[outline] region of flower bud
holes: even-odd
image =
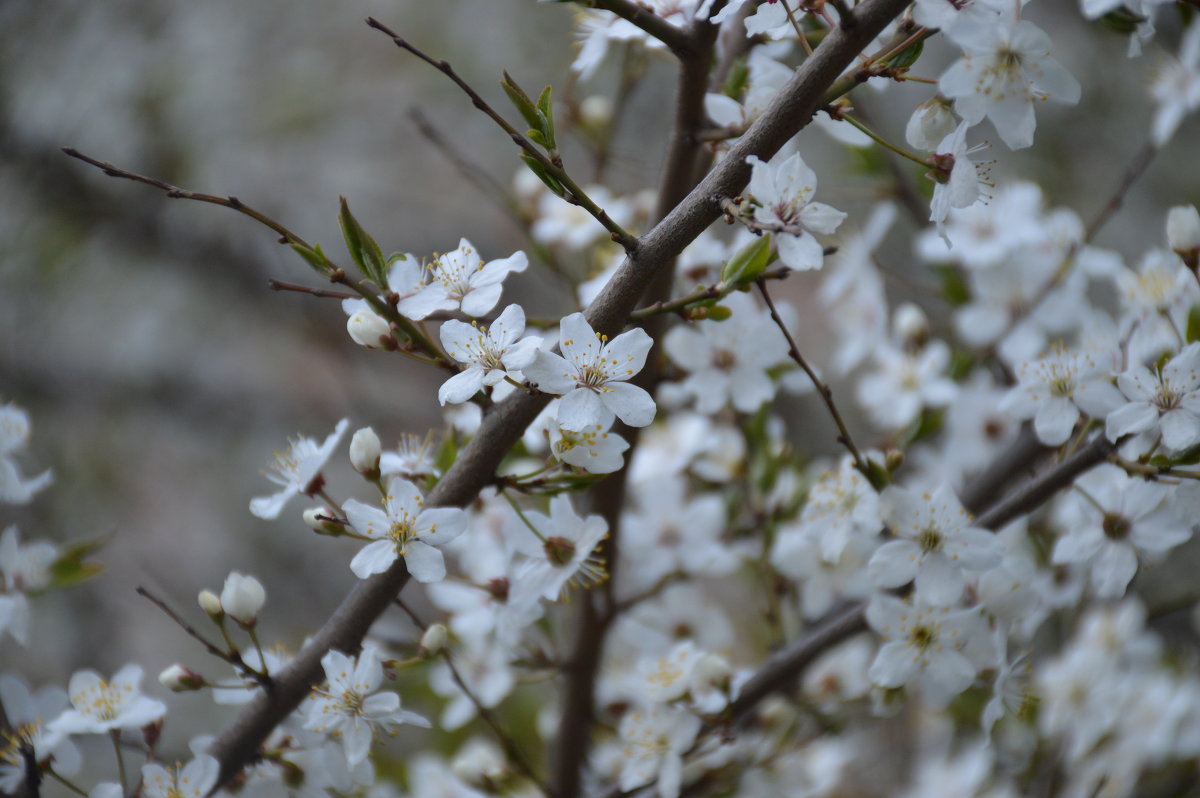
[[[422,637],[419,646],[419,655],[423,658],[430,658],[438,655],[445,649],[448,638],[448,631],[446,625],[435,623],[427,628]]]
[[[727,685],[733,674],[732,668],[727,660],[720,655],[705,653],[694,664],[691,676],[695,685],[722,688]]]
[[[895,309],[892,322],[893,330],[893,335],[907,346],[916,349],[922,347],[929,337],[929,323],[925,314],[917,305],[910,303],[904,303]]]
[[[161,684],[173,692],[184,692],[197,690],[207,685],[204,677],[180,664],[173,664],[161,672],[158,677]]]
[[[391,329],[387,321],[369,308],[363,308],[352,314],[347,321],[347,330],[354,341],[363,347],[375,349],[383,347],[382,339],[391,338]]]
[[[336,537],[345,534],[343,526],[332,520],[335,516],[328,507],[310,507],[303,512],[303,521],[317,534]]]
[[[225,582],[220,597],[220,604],[226,613],[245,626],[254,626],[258,613],[265,602],[265,590],[256,578],[231,571]]]
[[[1170,209],[1167,219],[1167,237],[1169,245],[1184,261],[1187,266],[1194,271],[1200,266],[1200,214],[1195,206],[1178,206]]]
[[[378,478],[381,453],[381,441],[371,426],[357,430],[352,438],[350,445],[350,459],[354,468],[368,478]]]
[[[198,597],[198,603],[205,613],[215,620],[219,620],[224,617],[224,610],[221,604],[220,598],[211,590],[206,589],[201,591]]]
[[[939,95],[918,105],[906,126],[905,137],[907,142],[916,149],[927,151],[935,151],[942,140],[956,129],[957,125],[947,100]]]
[[[498,791],[507,782],[510,775],[502,752],[487,740],[474,738],[461,746],[451,765],[451,769],[455,776],[470,785],[490,791]]]
[[[611,123],[613,112],[613,106],[611,100],[605,95],[591,95],[584,99],[580,105],[580,116],[585,125],[598,130],[606,128]]]

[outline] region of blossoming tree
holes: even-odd
[[[166,701],[142,694],[142,666],[130,662],[108,680],[82,662],[64,690],[25,673],[0,675],[5,745],[0,751],[0,790],[34,796],[53,790],[107,798],[222,795],[657,796],[1123,795],[1172,793],[1200,781],[1200,646],[1159,636],[1140,575],[1191,542],[1200,511],[1200,212],[1181,200],[1137,245],[1136,266],[1093,242],[1151,160],[1200,104],[1200,25],[1193,2],[1082,2],[1082,16],[1124,27],[1131,59],[1156,46],[1174,54],[1146,91],[1147,146],[1094,218],[1051,206],[1035,181],[994,182],[976,154],[991,129],[1002,144],[992,156],[1035,145],[1043,101],[1069,106],[1097,87],[1063,67],[1037,13],[1047,0],[591,0],[579,3],[576,80],[592,81],[614,45],[663,54],[679,72],[673,129],[653,204],[585,184],[568,136],[589,136],[599,154],[619,121],[599,94],[584,109],[502,79],[507,106],[491,102],[449,64],[374,18],[367,25],[448,78],[517,149],[530,254],[480,252],[465,238],[445,254],[388,254],[341,200],[345,259],[236,198],[189,191],[69,148],[65,153],[112,176],[246,215],[269,228],[325,286],[289,286],[329,305],[355,343],[439,374],[446,427],[387,451],[367,419],[331,419],[324,440],[298,436],[270,465],[278,491],[246,500],[259,519],[301,518],[314,534],[357,541],[328,556],[359,580],[337,609],[292,650],[272,646],[267,584],[239,572],[198,598],[203,622],[138,589],[179,625],[178,660],[158,678],[172,692],[201,691],[236,709],[219,728],[195,728]],[[21,539],[14,524],[0,535],[0,643],[38,645],[37,594],[94,575],[90,547]],[[815,198],[837,179],[804,155],[821,135],[890,165],[875,174],[882,202],[860,218]],[[24,476],[31,417],[15,403],[0,406],[0,501],[27,505],[50,487],[52,472]],[[918,231],[900,248],[935,266],[942,292],[903,300],[887,289],[877,253],[902,206]],[[509,277],[544,266],[570,278],[576,295],[555,319],[532,319],[519,303],[500,304]],[[844,452],[823,459],[788,432],[781,411],[801,401],[827,421]],[[777,297],[793,272],[820,272],[820,288],[798,309]],[[180,723],[193,738],[189,753],[159,750],[162,725]],[[112,739],[112,759],[84,761],[75,741],[95,734]],[[871,91],[903,96],[904,117],[874,119]],[[333,485],[324,474],[332,457],[348,457],[361,483]],[[804,335],[801,315],[824,309],[827,334]],[[414,631],[399,640],[384,629],[394,615]],[[571,259],[591,261],[596,274],[561,269]],[[941,67],[924,53],[927,44],[951,54]],[[399,752],[383,738],[401,732],[410,744]]]

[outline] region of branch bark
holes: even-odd
[[[599,332],[613,336],[623,328],[636,304],[656,275],[669,266],[677,255],[721,214],[712,197],[737,195],[749,181],[750,168],[744,161],[749,154],[767,160],[812,119],[825,92],[880,31],[906,8],[909,0],[865,0],[853,12],[857,23],[850,29],[836,28],[801,66],[768,109],[709,175],[645,237],[587,312],[588,321]],[[373,621],[382,614],[409,579],[401,561],[391,569],[358,584],[298,655],[276,675],[274,690],[260,693],[215,740],[210,751],[220,760],[222,785],[256,757],[263,739],[298,706],[321,676],[320,658],[332,648],[350,652],[357,650]],[[464,506],[493,478],[496,467],[551,397],[521,393],[494,407],[483,421],[478,433],[428,497],[427,506]]]

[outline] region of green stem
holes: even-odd
[[[517,502],[505,491],[501,490],[500,493],[507,501],[520,519],[533,533],[541,542],[546,543],[546,538],[529,520],[522,510]]]
[[[89,794],[77,785],[60,774],[51,766],[47,769],[46,774],[63,784],[66,788],[75,793],[86,798]]]
[[[120,744],[121,731],[117,729],[110,730],[110,737],[112,741],[117,762],[119,782],[121,786],[123,794],[128,793],[126,768]]]
[[[885,148],[926,168],[930,166],[927,160],[893,144],[882,137],[862,122],[848,115],[842,115],[841,118],[846,121]]]

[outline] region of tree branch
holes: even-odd
[[[693,44],[686,31],[673,25],[646,8],[628,0],[578,0],[579,4],[607,11],[629,22],[665,45],[676,55],[683,59],[691,52]]]
[[[750,170],[744,159],[751,154],[767,160],[812,119],[828,87],[885,26],[908,6],[908,0],[865,0],[853,12],[857,23],[849,30],[840,27],[829,34],[811,57],[804,62],[777,98],[716,168],[644,238],[587,312],[588,322],[599,332],[610,335],[619,332],[652,280],[721,213],[708,198],[715,195],[736,196],[748,182]],[[356,652],[374,620],[382,614],[409,579],[402,560],[389,570],[359,583],[289,664],[275,674],[275,691],[259,693],[213,742],[210,752],[220,760],[222,785],[257,757],[261,742],[296,708],[322,676],[320,660],[329,649]],[[485,417],[476,435],[427,498],[427,506],[465,506],[492,479],[496,467],[551,397],[545,395],[520,393],[493,407]]]

